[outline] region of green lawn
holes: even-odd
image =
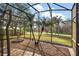
[[[71,42],[71,35],[67,35],[61,34],[58,36],[62,36],[60,37],[56,36],[52,36],[52,42],[53,42],[65,45],[71,46],[72,45]],[[49,34],[43,33],[40,39],[41,40],[51,42],[51,36]],[[38,33],[35,32],[34,34],[36,39],[38,39]],[[27,33],[25,37],[28,38],[30,38],[30,33]],[[24,35],[21,35],[21,37],[24,37]],[[33,36],[32,37],[33,39]]]
[[[52,42],[61,44],[71,46],[72,45],[71,42],[71,35],[60,34],[59,37],[54,35],[53,37],[52,35]],[[48,35],[47,33],[43,33],[40,39],[41,40],[51,42],[51,37],[48,32]],[[36,32],[34,32],[35,37],[36,41],[38,38],[38,33]],[[25,38],[30,38],[30,35],[29,31],[25,36]],[[10,38],[17,38],[17,36],[10,36]],[[22,37],[24,37],[24,35],[19,36]],[[6,39],[6,36],[4,36],[4,39]],[[33,38],[33,36],[31,36],[32,40]]]

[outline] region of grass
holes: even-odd
[[[53,35],[52,38],[52,42],[62,44],[63,45],[72,46],[71,41],[71,35],[59,34],[59,36],[55,35],[57,36]],[[51,36],[48,32],[48,35],[47,33],[43,33],[40,39],[40,40],[44,41],[51,42]],[[38,33],[36,32],[34,32],[35,38],[37,41],[38,37]],[[30,38],[30,34],[28,31],[27,34],[26,33],[25,38]],[[10,36],[10,38],[17,38],[17,36]],[[22,37],[24,37],[24,35],[19,36]],[[6,39],[6,36],[4,36],[4,39]],[[32,40],[33,38],[33,36],[31,36]]]
[[[59,37],[54,35],[52,37],[52,42],[53,42],[65,45],[70,46],[72,46],[71,41],[71,35],[67,35],[61,34],[63,35],[59,35]],[[51,36],[49,34],[43,33],[40,39],[40,40],[45,41],[51,42]],[[38,33],[34,33],[36,40],[38,39]],[[28,32],[25,37],[28,38],[30,38],[30,34]],[[22,34],[21,37],[24,37]],[[33,35],[32,38],[33,40]]]

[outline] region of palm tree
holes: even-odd
[[[61,20],[62,22],[61,15],[59,18],[57,15],[56,24],[57,28],[57,32],[59,35],[60,25]]]
[[[59,25],[62,20],[60,15],[60,17],[56,16],[53,16],[55,17],[52,17],[52,23],[50,19],[51,18],[46,18],[47,20],[45,24],[49,29],[50,31],[51,27],[51,23],[52,25],[53,30],[51,31],[58,33],[56,32],[60,32],[59,31],[60,26]]]

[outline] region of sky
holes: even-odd
[[[70,19],[71,21],[71,12],[69,11],[52,11],[52,17],[58,15],[58,16],[62,16],[62,19],[65,20]],[[42,3],[34,6],[38,11],[42,11],[47,10],[49,9],[47,4],[46,3]],[[69,9],[72,9],[73,3],[58,3],[58,4],[63,6]],[[51,3],[50,4],[51,8],[54,9],[63,9],[63,8],[58,6]],[[41,17],[50,17],[50,13],[48,12],[39,13],[41,14]],[[30,8],[33,13],[35,12],[34,9]]]

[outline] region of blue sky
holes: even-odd
[[[51,17],[58,15],[58,16],[62,16],[62,19],[66,20],[67,18],[71,19],[71,12],[69,11],[52,11],[52,15],[54,15]],[[45,3],[41,3],[41,4],[34,6],[37,10],[41,11],[48,10],[49,9],[47,4]],[[69,9],[72,9],[73,3],[57,3]],[[50,4],[51,8],[54,9],[64,9],[51,3]],[[48,12],[45,12],[41,13],[41,16],[45,17],[49,17],[50,15],[50,13]],[[32,9],[31,7],[32,11],[32,12],[36,12]]]

